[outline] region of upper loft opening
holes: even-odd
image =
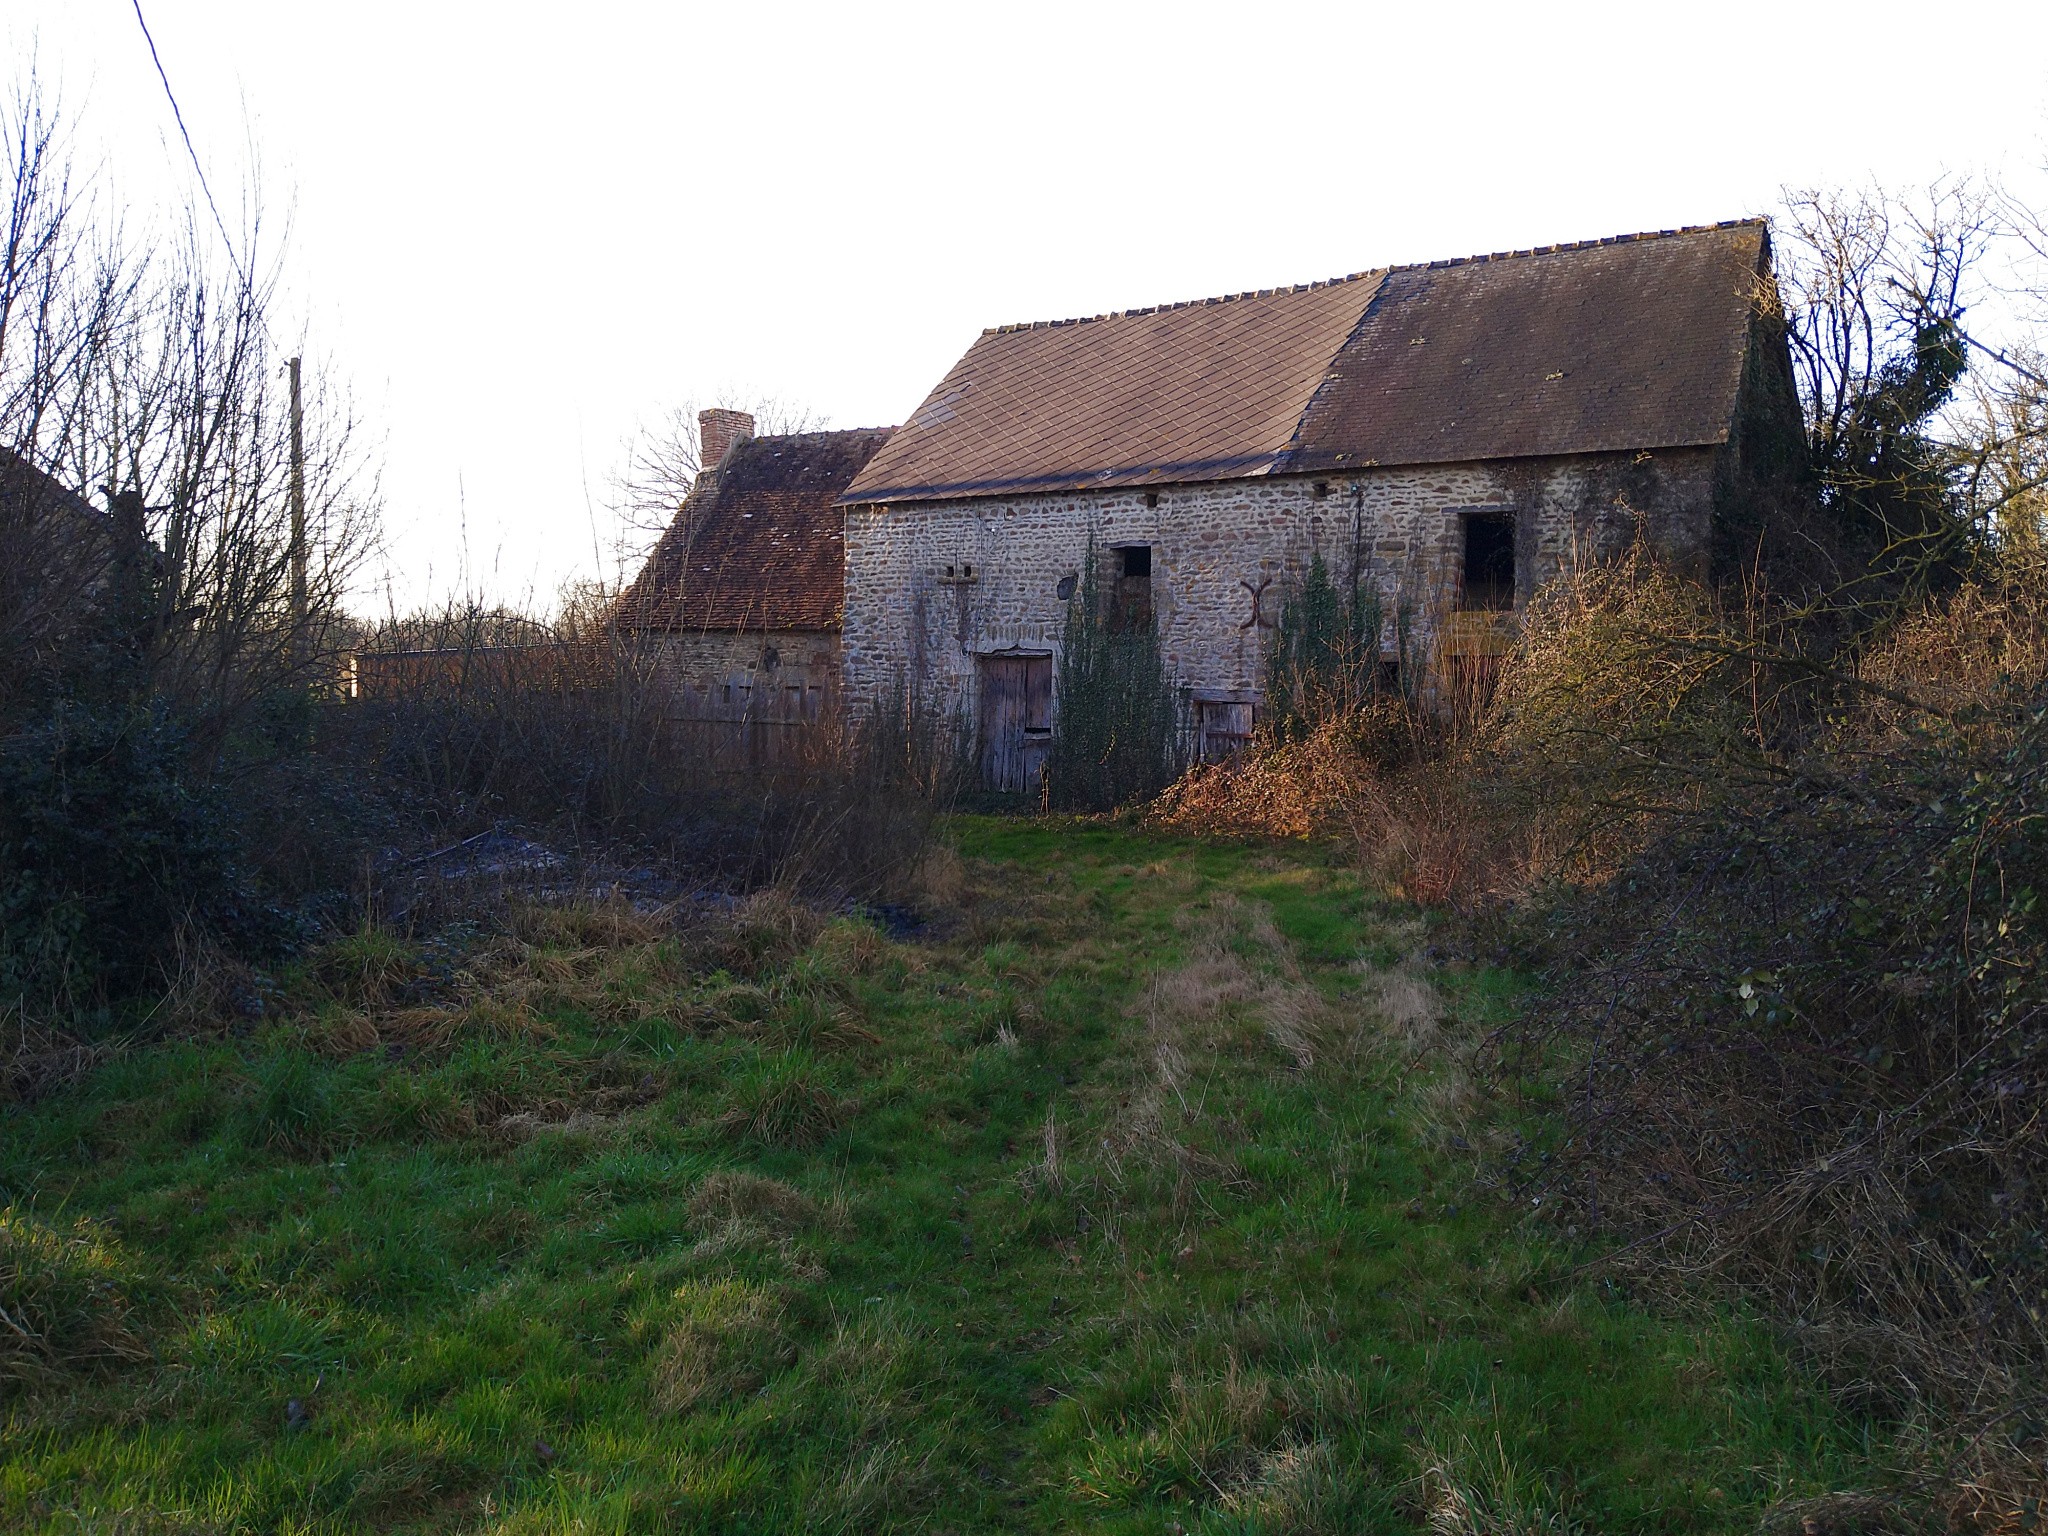
[[[1152,548],[1148,544],[1112,548],[1115,576],[1109,615],[1111,629],[1122,634],[1149,629],[1153,622],[1152,571]]]
[[[1463,521],[1463,565],[1459,606],[1466,610],[1512,610],[1515,600],[1514,516],[1506,512],[1466,513]]]

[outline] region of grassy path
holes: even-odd
[[[1157,841],[1122,831],[966,819],[934,934],[908,943],[760,903],[730,933],[666,938],[588,915],[534,915],[519,937],[424,952],[371,935],[337,947],[291,984],[292,1005],[246,1035],[131,1053],[0,1121],[0,1288],[36,1342],[0,1344],[0,1527],[10,1530],[857,1531],[1749,1531],[1773,1498],[1854,1483],[1870,1449],[1789,1374],[1763,1331],[1728,1318],[1657,1319],[1602,1291],[1514,1211],[1474,1195],[1463,1141],[1479,1133],[1457,1065],[1458,1041],[1508,1000],[1500,978],[1419,970],[1416,925],[1308,855]]]

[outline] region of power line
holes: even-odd
[[[143,14],[140,0],[132,0],[134,11],[171,108],[182,138],[195,169],[201,188],[238,276],[246,289],[250,282],[248,275],[243,272],[233,240],[229,235],[212,193],[154,41]]]

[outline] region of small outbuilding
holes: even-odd
[[[620,598],[617,625],[652,646],[689,719],[769,728],[816,720],[838,694],[842,671],[840,640],[844,585],[842,519],[836,500],[887,441],[889,428],[757,436],[746,413],[721,410],[700,413],[703,470],[638,577]]]

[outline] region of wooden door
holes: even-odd
[[[1038,788],[1051,731],[1052,659],[1048,656],[989,656],[980,660],[980,728],[983,778],[988,787],[1003,792],[1032,792]]]
[[[1208,700],[1198,700],[1196,704],[1198,741],[1197,746],[1198,757],[1205,762],[1222,761],[1241,752],[1251,739],[1254,722],[1254,706],[1248,702]]]

